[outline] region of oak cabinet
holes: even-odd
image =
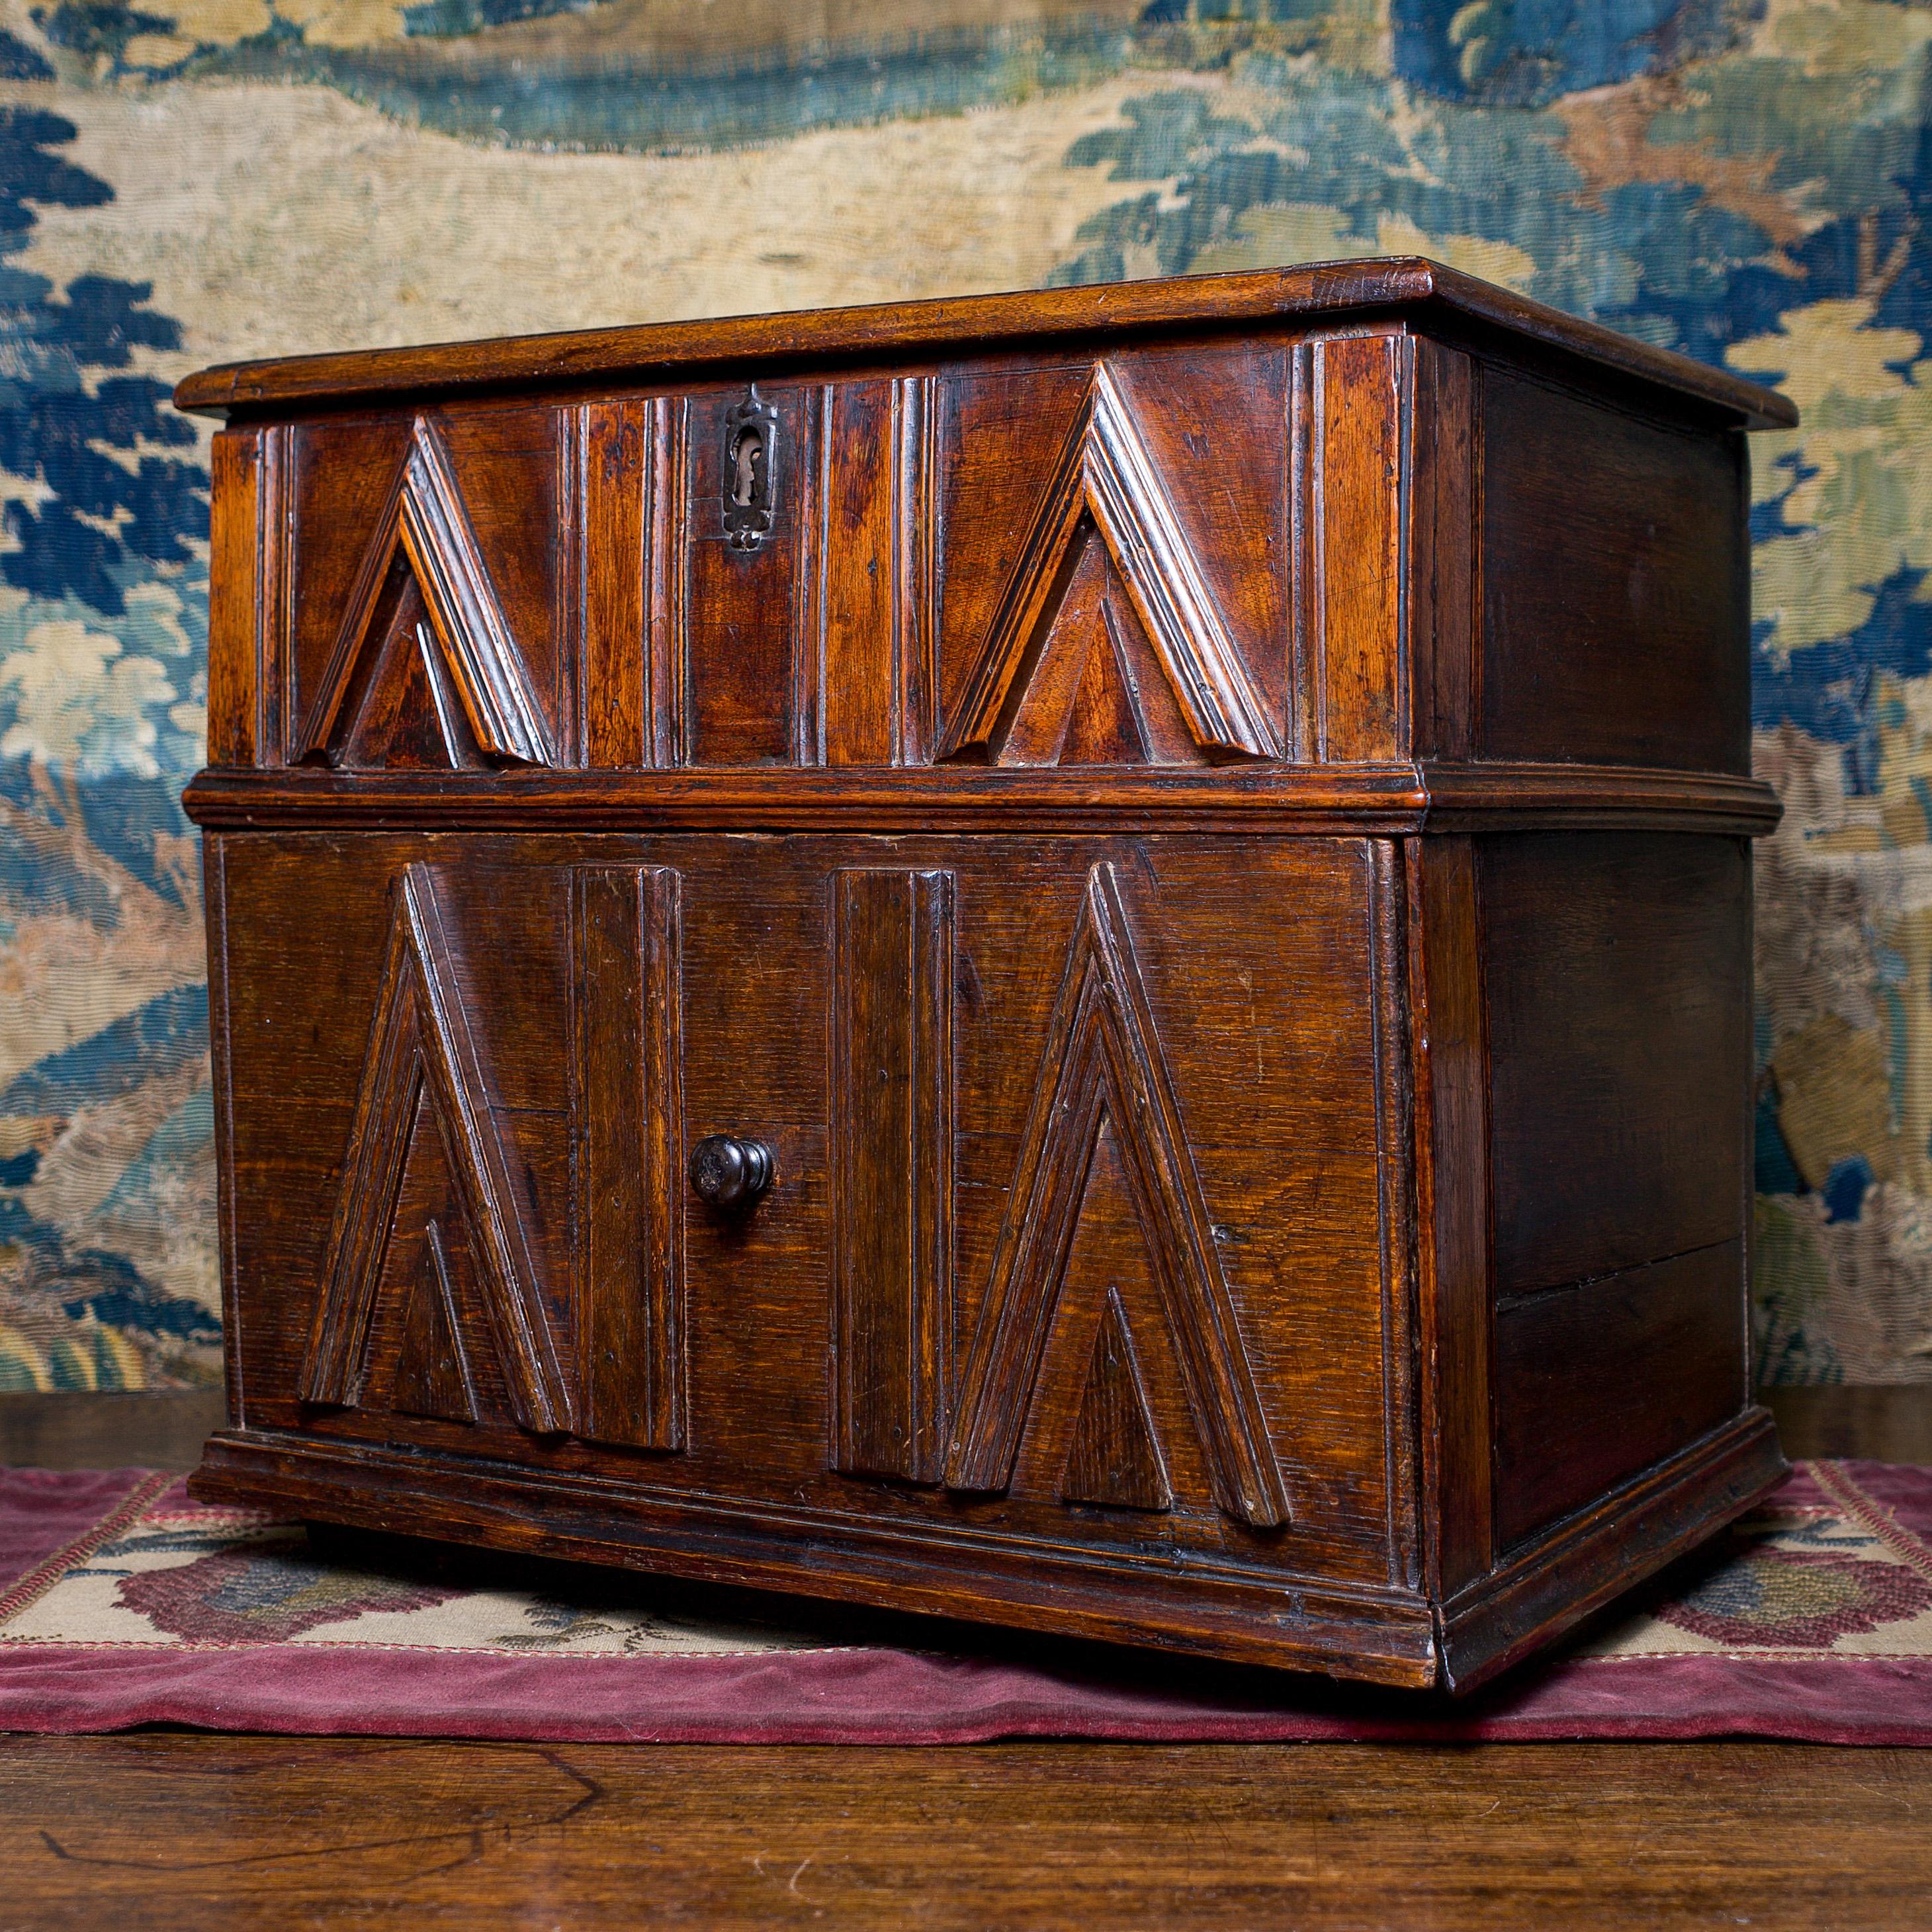
[[[228,418],[216,439],[209,766],[188,794],[207,850],[230,1412],[196,1489],[326,1518],[1418,1685],[1479,1682],[1738,1512],[1783,1466],[1748,1383],[1743,1281],[1748,1175],[1750,843],[1777,811],[1748,770],[1747,429],[1792,418],[1781,398],[1412,260],[254,364],[190,377],[179,400]]]

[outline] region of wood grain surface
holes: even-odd
[[[856,1927],[1295,1927],[1311,1932],[1510,1932],[1567,1920],[1594,1928],[1736,1926],[1904,1932],[1932,1924],[1925,1850],[1932,1753],[1750,1743],[1400,1747],[1003,1744],[944,1750],[631,1748],[236,1737],[152,1732],[97,1738],[0,1738],[0,1924],[5,1932],[81,1932],[135,1924],[159,1932],[304,1932],[340,1928],[850,1925]],[[206,1391],[178,1396],[0,1396],[0,1460],[187,1467],[216,1414]],[[1922,1389],[1770,1391],[1796,1455],[1828,1434],[1838,1454],[1932,1456],[1932,1404]]]
[[[1794,407],[1777,392],[1672,352],[1660,350],[1421,257],[1394,257],[1265,271],[698,322],[589,330],[530,338],[300,357],[211,368],[184,379],[175,392],[178,408],[213,414],[410,393],[457,393],[632,380],[690,380],[728,361],[757,368],[837,355],[854,360],[962,347],[982,350],[1198,324],[1204,316],[1232,328],[1285,320],[1332,323],[1405,305],[1426,310],[1433,326],[1469,331],[1522,358],[1542,357],[1570,374],[1595,365],[1657,388],[1742,428],[1783,426],[1796,420]]]
[[[138,1924],[150,1932],[260,1928],[705,1926],[1244,1928],[1492,1932],[1568,1923],[1596,1928],[1736,1926],[1904,1932],[1932,1924],[1924,1820],[1932,1806],[1932,1753],[1746,1744],[1357,1747],[1166,1747],[1022,1744],[934,1750],[586,1747],[151,1736],[0,1742],[0,1926],[9,1932]]]
[[[1748,772],[1750,720],[1748,683],[1738,677],[1750,622],[1749,456],[1744,438],[1686,435],[1683,425],[1606,411],[1515,372],[1488,368],[1483,379],[1481,474],[1483,660],[1480,670],[1479,755],[1500,759],[1526,756]]]
[[[86,1469],[139,1466],[187,1471],[196,1466],[206,1437],[222,1426],[226,1412],[224,1394],[219,1388],[124,1392],[0,1393],[0,1464]],[[1788,1457],[1855,1456],[1907,1463],[1932,1464],[1932,1384],[1858,1387],[1766,1388],[1758,1396],[1776,1418],[1782,1445]]]

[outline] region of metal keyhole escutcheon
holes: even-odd
[[[693,1188],[709,1205],[722,1212],[741,1212],[748,1209],[769,1186],[775,1174],[776,1157],[769,1145],[756,1140],[722,1133],[705,1138],[692,1150],[688,1172]]]
[[[735,552],[756,551],[773,530],[776,509],[779,462],[779,419],[776,408],[759,397],[754,384],[743,400],[726,413],[721,456],[722,512],[728,547]]]

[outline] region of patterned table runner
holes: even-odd
[[[1688,1738],[1736,1733],[1849,1744],[1932,1744],[1932,1471],[1863,1462],[1805,1462],[1761,1508],[1697,1556],[1615,1607],[1552,1660],[1532,1664],[1466,1701],[1368,1690],[1132,1652],[699,1590],[638,1575],[404,1545],[356,1546],[352,1561],[332,1561],[298,1524],[190,1501],[178,1480],[148,1472],[0,1472],[0,1730],[88,1732],[164,1721],[235,1730],[596,1741],[937,1743],[1046,1736],[1168,1741]]]

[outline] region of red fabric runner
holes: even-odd
[[[347,1568],[320,1561],[296,1528],[248,1512],[201,1508],[170,1480],[139,1471],[80,1474],[0,1471],[0,1729],[78,1733],[163,1721],[234,1730],[592,1741],[940,1744],[1026,1736],[1181,1742],[1682,1738],[1739,1734],[1844,1744],[1932,1744],[1932,1471],[1843,1462],[1802,1466],[1750,1520],[1594,1626],[1570,1649],[1460,1702],[1082,1646],[973,1636],[943,1626],[950,1651],[829,1639],[817,1629],[746,1624],[741,1601],[710,1615],[706,1598],[620,1573],[520,1572],[511,1589],[458,1582],[404,1559],[386,1569]],[[919,1643],[928,1625],[896,1624]]]

